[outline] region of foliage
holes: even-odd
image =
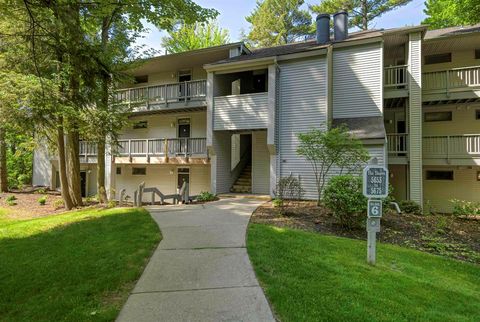
[[[311,21],[311,14],[306,10],[302,10],[301,7],[304,3],[304,0],[257,0],[256,7],[250,15],[245,18],[251,25],[246,40],[250,45],[257,47],[266,47],[291,43],[302,39],[312,34]]]
[[[413,0],[322,0],[319,4],[310,6],[310,10],[317,14],[324,13],[332,14],[345,9],[349,14],[350,19],[349,20],[350,27],[357,27],[363,30],[368,30],[373,20],[388,12],[406,4]]]
[[[416,215],[421,215],[423,214],[422,209],[419,204],[412,200],[403,200],[399,202],[399,206],[402,212],[403,212]]]
[[[477,321],[480,310],[480,294],[477,289],[480,284],[480,269],[478,265],[441,257],[402,247],[383,243],[377,243],[377,265],[373,267],[366,263],[366,241],[344,238],[286,228],[281,228],[258,224],[250,224],[248,230],[247,246],[248,254],[260,283],[279,320],[284,321],[396,321]]]
[[[7,150],[7,163],[8,183],[9,189],[16,188],[21,188],[31,183],[33,171],[33,151],[35,147],[35,143],[33,141],[33,135],[17,134],[13,132],[8,133],[6,138]]]
[[[55,209],[59,209],[64,207],[64,201],[62,199],[58,199],[54,201],[53,205]]]
[[[276,199],[287,201],[292,200],[301,200],[303,197],[305,192],[302,187],[300,179],[291,174],[287,177],[283,177],[279,179],[277,183],[276,188],[273,192]]]
[[[177,53],[182,52],[226,44],[230,41],[228,30],[220,28],[217,22],[214,21],[210,21],[206,23],[187,24],[183,23],[176,27],[174,30],[170,31],[168,36],[162,39],[162,45],[165,49],[167,53]]]
[[[161,237],[158,227],[146,210],[128,208],[107,210],[88,209],[26,220],[5,219],[6,223],[0,230],[0,270],[2,274],[0,285],[2,296],[0,303],[0,321],[114,321],[145,266]]]
[[[17,200],[16,196],[14,195],[9,195],[6,199],[7,203],[8,202]]]
[[[468,25],[472,25],[480,22],[480,0],[426,0],[425,4],[426,8],[424,11],[427,17],[422,23],[429,24],[429,27],[433,29],[451,27],[451,26]]]
[[[283,201],[284,203],[283,199],[277,198],[277,197],[273,199],[272,202],[272,203],[275,208],[282,207],[283,205]]]
[[[300,143],[297,149],[297,153],[305,158],[310,164],[314,173],[318,195],[318,202],[320,205],[321,195],[331,170],[336,169],[339,174],[358,172],[360,168],[369,158],[369,154],[363,146],[361,142],[348,132],[347,127],[341,126],[324,131],[314,130],[306,133],[302,133],[298,135]]]
[[[206,202],[215,200],[216,196],[213,194],[207,191],[203,191],[198,195],[197,200],[201,202]]]
[[[362,178],[350,175],[339,175],[330,179],[324,192],[324,197],[323,199],[325,206],[329,208],[332,212],[334,217],[338,220],[342,227],[349,228],[354,228],[362,222],[365,216],[367,208],[367,199],[362,192]]]
[[[47,196],[43,196],[38,199],[38,203],[43,206],[44,205],[45,205],[47,200]]]
[[[453,215],[458,216],[467,216],[465,217],[474,216],[480,216],[480,202],[467,201],[463,200],[453,199],[449,201],[453,204]]]
[[[107,203],[107,208],[115,208],[117,205],[116,201],[114,200],[109,200]]]

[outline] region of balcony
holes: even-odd
[[[394,66],[384,67],[384,92],[385,98],[393,98],[404,97],[408,96],[408,79],[407,75],[408,65],[400,65]]]
[[[255,93],[235,95],[221,96],[214,98],[214,130],[233,130],[256,129],[264,129],[268,127],[268,92],[261,92],[259,93]]]
[[[424,101],[437,98],[442,99],[442,98],[463,99],[480,97],[480,66],[474,66],[470,67],[465,67],[446,70],[423,73],[423,87]]]
[[[208,163],[208,157],[206,145],[206,138],[153,138],[151,139],[137,139],[119,140],[116,152],[117,157],[115,159],[115,163]]]
[[[96,143],[85,141],[80,141],[79,144],[79,152],[80,162],[83,163],[96,163],[97,161],[97,147]]]
[[[474,135],[461,135],[439,136],[425,136],[423,139],[423,157],[429,159],[443,159],[447,161],[448,164],[451,159],[465,159],[470,160],[480,158],[480,135],[476,134]]]
[[[195,107],[206,106],[205,100],[206,96],[206,80],[195,80],[186,82],[157,85],[151,85],[147,86],[122,89],[115,91],[114,96],[114,104],[121,105],[126,105],[135,112],[163,109],[169,109]]]

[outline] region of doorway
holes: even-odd
[[[86,191],[87,173],[86,171],[81,171],[80,174],[80,181],[81,191],[81,195],[84,199],[86,196]]]
[[[190,70],[182,70],[184,71],[179,71],[178,75],[179,89],[179,96],[180,98],[184,98],[186,100],[190,97],[190,93],[187,82],[191,81],[192,79],[192,74]]]
[[[177,124],[178,122],[178,129],[177,136],[179,140],[179,146],[178,153],[183,154],[185,154],[189,152],[188,150],[188,146],[189,142],[188,138],[190,138],[191,130],[190,119],[186,118],[182,119],[178,119]]]
[[[183,185],[183,184],[185,181],[188,185],[190,182],[189,178],[190,176],[189,168],[178,168],[177,173],[177,187],[178,191],[180,190]]]
[[[404,120],[397,120],[396,125],[396,133],[401,134],[406,134],[406,121]],[[398,142],[398,147],[399,151],[407,151],[407,138],[404,136],[400,136]],[[397,155],[401,156],[405,156],[405,153],[400,153]]]

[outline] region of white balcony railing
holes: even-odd
[[[167,157],[184,156],[182,157],[195,156],[202,156],[207,154],[206,142],[206,138],[171,138],[173,139],[160,138],[156,139],[152,138],[153,139],[140,139],[118,140],[117,154],[120,156],[139,157],[153,157],[151,156]]]
[[[406,155],[408,151],[408,134],[403,133],[401,134],[387,134],[387,148],[388,152],[390,155],[399,156],[406,156]]]
[[[384,68],[384,87],[391,89],[403,89],[407,88],[408,84],[407,69],[409,65],[400,65],[396,66],[390,66]]]
[[[423,157],[428,158],[469,158],[473,157],[480,158],[480,135],[461,135],[439,136],[427,136],[423,137]]]
[[[185,82],[169,84],[155,85],[122,89],[115,91],[114,98],[115,104],[141,105],[166,104],[174,102],[179,102],[206,98],[206,80],[195,80]]]
[[[86,158],[90,157],[98,155],[97,154],[97,147],[96,143],[85,141],[80,141],[79,144],[79,155],[82,157]]]
[[[457,90],[466,90],[474,88],[480,88],[480,66],[474,66],[470,67],[456,68],[447,70],[430,72],[423,73],[423,92],[438,92],[447,93]]]

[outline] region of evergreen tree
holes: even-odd
[[[431,29],[450,27],[450,26],[467,25],[472,25],[480,22],[480,0],[428,0],[425,2],[426,8],[424,11],[427,17],[422,23],[429,24]]]

